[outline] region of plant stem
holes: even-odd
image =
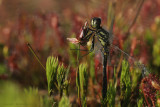
[[[146,102],[148,107],[151,107],[148,101],[144,91],[144,86],[145,78],[141,80],[143,81],[140,83],[142,83],[141,86],[142,91]]]
[[[78,88],[77,86],[78,90],[77,88],[78,92],[78,98],[80,106],[81,107],[82,107],[81,102],[81,98],[80,94],[81,96],[80,91],[80,85],[79,72],[79,60],[80,54],[80,50],[78,50],[77,53],[77,68],[78,66],[77,71],[76,77],[78,80]],[[80,43],[78,46],[78,49],[80,49]]]
[[[128,36],[131,30],[131,29],[135,23],[138,17],[144,2],[144,0],[141,0],[141,1],[136,14],[134,18],[127,31],[126,36]]]
[[[44,66],[41,62],[39,58],[36,54],[33,49],[29,43],[27,43],[28,46],[30,50],[37,60],[44,70],[46,71],[45,67]]]

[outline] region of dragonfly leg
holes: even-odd
[[[79,58],[83,58],[83,57],[88,55],[89,54],[93,52],[94,48],[94,43],[95,39],[93,35],[92,42],[92,44],[90,50],[87,51],[90,51],[86,54],[85,54]],[[83,51],[84,51],[84,50],[83,49]]]
[[[93,51],[94,50],[90,51],[86,54],[85,54],[79,58],[83,58],[83,57],[88,55],[89,54],[93,52]]]
[[[78,51],[76,50],[85,51],[89,51],[89,50],[77,49],[69,49],[72,50]]]

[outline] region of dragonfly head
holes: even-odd
[[[101,20],[101,18],[94,17],[93,19],[92,17],[91,23],[91,27],[96,29],[100,28]]]

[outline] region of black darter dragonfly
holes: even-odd
[[[128,54],[120,49],[120,48],[112,44],[113,39],[113,35],[112,30],[113,32],[114,16],[112,19],[109,31],[108,31],[101,27],[101,19],[97,17],[95,17],[91,19],[91,21],[90,25],[88,25],[87,21],[82,29],[80,36],[80,40],[78,40],[74,38],[69,38],[67,39],[73,43],[78,43],[83,46],[86,46],[90,39],[92,39],[92,44],[90,49],[88,53],[84,55],[83,56],[87,55],[92,52],[94,51],[95,45],[95,39],[96,37],[101,45],[101,50],[100,48],[102,55],[103,59],[102,63],[103,61],[103,78],[102,85],[103,83],[102,92],[102,98],[104,99],[106,97],[107,89],[107,74],[106,67],[110,61],[110,49],[113,48],[116,50],[117,50],[122,53],[126,56],[131,60],[132,60],[133,63],[134,59],[135,58],[133,58]],[[138,63],[137,66],[141,68],[143,68],[143,66],[142,65]],[[80,49],[72,49],[75,50],[82,50]],[[87,50],[83,50],[81,51],[85,51]]]
[[[92,44],[90,49],[89,52],[90,53],[94,50],[94,46],[95,42],[94,43],[95,39],[95,35],[96,36],[101,44],[102,47],[101,50],[102,55],[103,59],[103,78],[102,87],[103,85],[102,92],[102,98],[104,99],[106,97],[107,89],[107,75],[106,71],[107,59],[109,59],[109,54],[110,50],[109,49],[111,45],[112,31],[114,19],[113,20],[111,26],[111,30],[109,32],[101,27],[100,24],[101,26],[101,19],[96,17],[94,18],[92,18],[91,22],[91,26],[89,27],[90,26],[86,26],[83,30],[83,34],[81,40],[80,45],[86,45],[86,44],[92,36]]]

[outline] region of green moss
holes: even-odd
[[[6,73],[7,69],[5,65],[4,64],[0,64],[0,75]]]
[[[153,64],[157,66],[160,66],[160,39],[158,39],[153,46],[153,53],[152,51],[153,59]]]
[[[57,72],[59,61],[58,63],[58,58],[55,58],[51,56],[50,55],[47,59],[46,66],[46,73],[48,85],[48,91],[50,95],[51,95],[53,91],[56,86],[55,87],[56,83]]]
[[[131,82],[129,69],[129,65],[124,59],[122,63],[122,68],[120,82],[121,96],[121,104],[123,107],[128,105],[130,101],[131,91]]]
[[[85,107],[87,106],[86,102],[86,98],[88,85],[88,75],[87,68],[87,64],[80,64],[79,67],[79,86],[78,84],[76,85],[80,87],[81,98],[82,102],[82,106]]]
[[[60,101],[58,105],[58,107],[71,107],[71,105],[68,97],[64,96],[63,96]]]
[[[115,86],[111,83],[111,85],[110,83],[107,91],[107,103],[109,106],[110,107],[114,107],[115,105],[115,100],[116,94],[116,90]]]
[[[30,87],[29,89],[25,89],[24,91],[21,89],[19,85],[12,82],[7,81],[3,82],[1,80],[0,85],[1,83],[0,99],[0,106],[3,107],[20,107],[18,106],[23,107],[42,107],[43,105],[42,97],[39,95],[38,94],[38,89],[36,88],[32,88]]]

